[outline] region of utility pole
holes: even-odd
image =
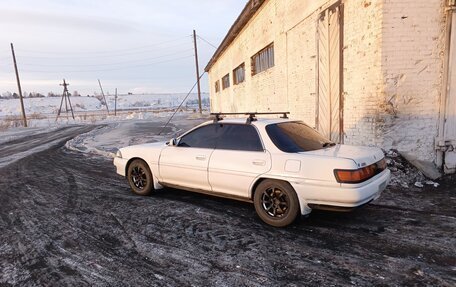
[[[104,101],[106,105],[108,115],[109,115],[109,111],[108,104],[106,100],[102,86],[100,81],[98,78],[98,81],[102,94]]]
[[[197,83],[198,99],[199,109],[199,113],[202,114],[201,92],[200,83],[199,67],[198,60],[197,42],[196,39],[196,32],[197,31],[193,30],[193,37],[194,43],[195,57],[196,73]]]
[[[117,88],[115,88],[115,108],[114,106],[115,110],[114,109],[115,114],[114,114],[116,117],[117,103]]]
[[[12,54],[15,70],[18,88],[19,95],[22,113],[23,123],[24,123],[24,127],[27,127],[27,122],[25,110],[24,105],[22,92],[21,87],[18,70],[16,60],[13,44],[12,42],[11,44],[11,48]]]
[[[73,120],[75,119],[73,110],[72,105],[70,99],[70,95],[68,90],[67,87],[70,84],[66,83],[65,79],[63,79],[63,84],[61,84],[59,85],[64,87],[64,88],[58,113],[56,118],[56,122],[61,113],[63,101],[65,100],[65,110],[68,115],[68,105],[69,105],[71,112]],[[68,119],[68,116],[67,117]]]

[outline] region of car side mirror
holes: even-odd
[[[176,138],[172,138],[169,142],[169,146],[177,146],[177,142],[178,142]]]

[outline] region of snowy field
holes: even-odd
[[[62,125],[78,123],[76,124],[88,123],[92,124],[107,120],[114,121],[128,119],[144,119],[150,117],[149,113],[153,113],[171,111],[180,105],[188,94],[155,94],[133,95],[119,95],[117,98],[117,115],[114,117],[115,96],[109,95],[106,96],[107,108],[101,96],[93,97],[70,97],[75,117],[75,121],[71,117],[71,112],[66,113],[65,102],[63,102],[61,115],[57,120],[57,115],[61,102],[61,97],[29,98],[24,98],[24,104],[29,127],[57,127]],[[22,127],[20,102],[19,99],[0,99],[0,132],[12,128]],[[197,94],[189,94],[182,106],[183,110],[195,111],[198,107],[197,102]],[[209,104],[209,95],[203,92],[202,96],[203,108],[208,110]],[[109,115],[107,111],[109,108]]]
[[[177,107],[184,99],[187,94],[181,93],[176,94],[153,94],[131,95],[119,95],[117,98],[117,110],[132,109],[154,108],[159,109]],[[57,114],[61,101],[61,97],[45,97],[43,98],[24,98],[24,103],[26,114]],[[76,97],[70,97],[71,103],[75,112],[105,111],[106,107],[101,96],[93,97],[80,96]],[[11,116],[20,116],[21,112],[19,99],[0,99],[0,117]],[[183,106],[186,107],[188,106],[197,107],[197,94],[194,93],[189,95]],[[114,111],[115,103],[115,96],[111,95],[105,96],[108,103],[108,107],[110,111]],[[209,97],[208,93],[202,93],[202,101],[207,105]],[[65,102],[62,107],[65,108]]]

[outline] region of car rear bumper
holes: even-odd
[[[115,157],[113,163],[116,167],[116,171],[119,175],[126,176],[125,172],[126,170],[126,166],[128,162],[128,160],[123,158]]]
[[[351,184],[319,185],[315,183],[313,184],[292,184],[296,191],[301,202],[305,202],[309,208],[323,206],[326,210],[329,207],[336,207],[332,209],[344,209],[348,210],[352,208],[358,207],[377,199],[388,184],[390,180],[390,171],[387,169],[374,177],[362,183],[356,184]]]

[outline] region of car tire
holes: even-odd
[[[254,203],[255,209],[259,217],[267,224],[277,227],[284,227],[294,222],[300,212],[299,201],[295,191],[291,185],[287,182],[275,180],[264,180],[256,187],[254,195]]]
[[[127,176],[128,182],[133,192],[138,195],[148,195],[152,193],[154,189],[153,179],[152,174],[149,167],[144,161],[139,159],[135,159],[128,165]]]

